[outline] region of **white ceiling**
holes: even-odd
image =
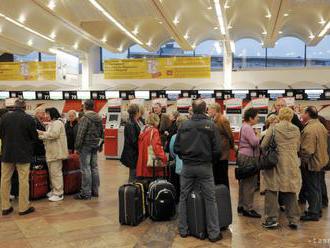
[[[286,36],[294,36],[305,41],[309,45],[316,45],[325,36],[319,37],[319,35],[330,20],[330,0],[219,0],[227,33],[223,36],[220,31],[214,0],[55,0],[0,0],[0,53],[6,52],[20,54],[27,54],[33,51],[49,52],[49,48],[56,48],[82,56],[94,45],[101,46],[113,52],[123,51],[139,41],[144,48],[151,51],[156,51],[163,44],[173,39],[185,50],[191,50],[204,40],[238,40],[244,38],[253,38],[263,43],[265,47],[272,47],[279,38]],[[95,6],[95,2],[100,5],[105,14]],[[109,19],[109,15],[119,24],[121,28]],[[328,29],[325,33],[329,33]]]

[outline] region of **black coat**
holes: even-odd
[[[75,120],[72,124],[73,124],[71,127],[70,122],[71,121],[67,121],[65,125],[65,127],[67,138],[68,150],[72,150],[72,152],[75,148],[75,143],[77,135],[78,129],[78,121]]]
[[[31,163],[33,159],[34,145],[38,139],[38,135],[36,129],[36,125],[35,120],[21,109],[17,109],[4,115],[1,119],[0,124],[0,137],[2,140],[2,157],[0,161],[10,163]]]
[[[126,124],[124,130],[124,146],[123,151],[121,155],[121,160],[120,158],[121,163],[127,167],[134,168],[132,169],[136,168],[136,166],[138,158],[138,141],[140,132],[140,128],[138,124],[134,121],[133,120],[129,120]]]
[[[42,140],[38,139],[35,143],[34,148],[34,155],[38,157],[42,157],[45,156],[45,149],[44,144]],[[36,127],[37,130],[46,131],[46,129],[44,125],[37,119],[35,117]]]

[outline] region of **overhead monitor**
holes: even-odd
[[[268,90],[269,98],[273,100],[278,99],[276,98],[283,97],[285,94],[285,90]]]
[[[166,91],[167,96],[168,100],[177,100],[179,97],[181,93],[181,91]]]
[[[26,100],[35,100],[36,98],[36,92],[34,91],[24,91],[23,94],[23,98]]]
[[[60,91],[50,91],[49,94],[51,100],[62,100],[63,98],[63,93]]]
[[[232,93],[233,93],[235,98],[245,99],[247,96],[247,94],[250,92],[247,90],[233,90]]]
[[[305,90],[305,94],[306,94],[308,99],[311,100],[316,100],[320,99],[322,94],[323,94],[324,91],[320,89],[316,90]]]
[[[0,91],[0,99],[5,99],[10,98],[10,95],[9,91]]]
[[[86,100],[90,99],[90,91],[77,91],[77,98],[81,100]]]
[[[107,91],[105,92],[106,98],[106,99],[119,98],[120,98],[119,91]]]
[[[201,98],[212,98],[214,93],[214,91],[210,90],[199,90],[198,92]]]
[[[135,98],[140,99],[150,100],[148,99],[150,98],[149,91],[135,91]]]

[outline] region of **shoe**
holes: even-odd
[[[261,191],[260,194],[261,195],[265,195],[265,191]]]
[[[13,212],[14,208],[13,210],[13,207],[8,208],[10,209],[2,210],[2,214],[3,216],[8,215]]]
[[[19,212],[19,216],[20,214],[21,216],[29,214],[35,212],[35,208],[33,207],[31,207],[26,210],[22,212]]]
[[[243,214],[244,208],[242,207],[237,207],[237,213],[239,214]]]
[[[15,196],[10,194],[9,198],[10,200],[14,200],[15,198]]]
[[[92,197],[94,197],[98,198],[99,196],[99,194],[97,193],[92,193]]]
[[[79,193],[80,194],[75,195],[74,198],[74,199],[79,200],[91,200],[91,197],[89,196],[85,196]]]
[[[265,228],[271,229],[276,228],[280,225],[279,224],[277,221],[267,221],[264,223],[262,223],[262,226]]]
[[[181,233],[180,232],[180,237],[182,238],[186,238],[190,235],[187,233],[183,234]]]
[[[213,243],[214,243],[221,240],[223,238],[221,232],[217,237],[212,239],[213,238],[209,238],[209,241]]]
[[[53,196],[53,192],[51,191],[49,192],[48,192],[46,196],[48,197],[46,198],[51,198]]]
[[[285,207],[284,206],[280,206],[280,210],[281,212],[285,212]]]
[[[290,222],[289,225],[288,225],[291,230],[297,230],[298,229],[298,225],[294,223]]]
[[[243,210],[243,216],[253,218],[261,218],[262,216],[254,210],[248,210],[250,211]]]
[[[301,216],[300,220],[303,221],[319,221],[319,216],[318,216],[314,214],[307,214],[303,216]]]
[[[225,227],[222,227],[221,226],[220,231],[224,231],[228,230],[229,226],[223,226]]]
[[[53,202],[62,201],[64,198],[64,196],[62,195],[57,196],[59,195],[52,195],[49,199],[49,201]]]

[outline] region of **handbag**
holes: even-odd
[[[277,145],[275,141],[275,131],[273,127],[272,131],[272,135],[268,145],[262,152],[259,158],[259,168],[262,170],[270,170],[274,168],[275,168],[278,163],[278,156],[277,149]]]
[[[163,166],[162,161],[158,158],[156,156],[154,152],[154,150],[152,144],[153,132],[153,128],[151,131],[150,139],[150,143],[147,149],[148,155],[147,153],[148,158],[147,163],[147,167],[153,167],[153,166],[157,167],[161,167]]]

